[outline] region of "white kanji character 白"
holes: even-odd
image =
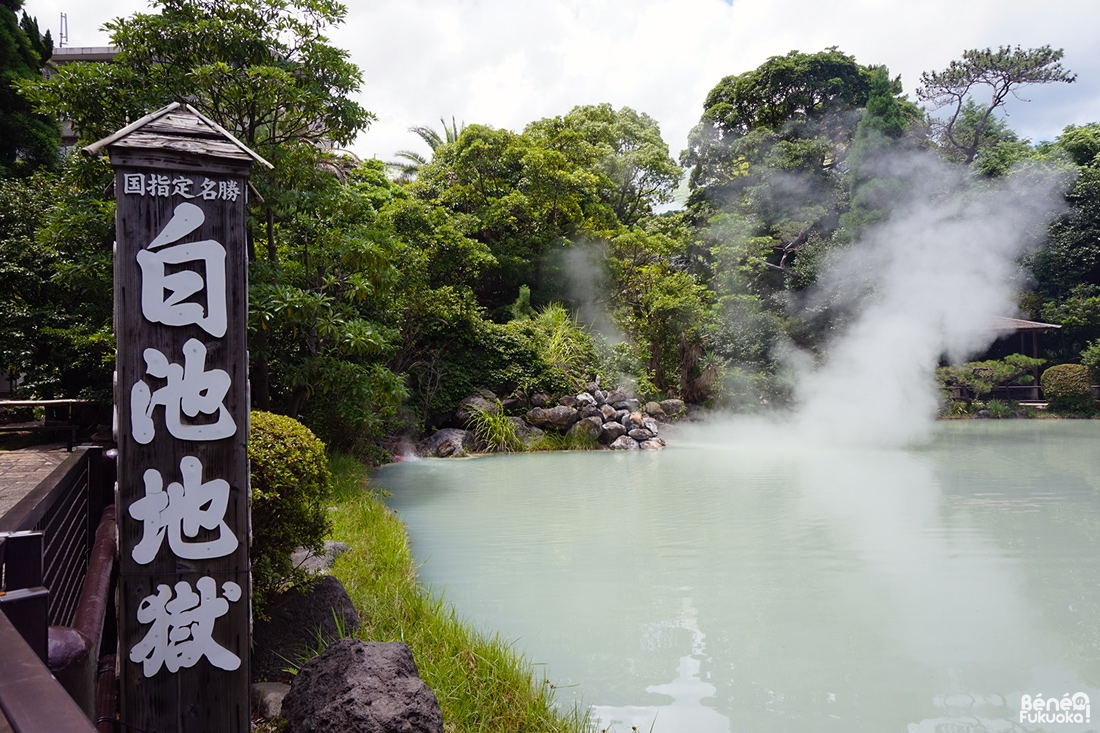
[[[206,240],[157,249],[179,240],[195,231],[206,219],[199,206],[186,202],[178,205],[172,218],[147,249],[140,250],[136,256],[142,275],[142,313],[149,321],[172,326],[197,325],[216,338],[224,337],[227,327],[225,249],[218,241]],[[193,262],[202,263],[206,276],[188,269],[166,274],[166,266]],[[205,290],[206,307],[197,302],[185,302],[194,295]]]

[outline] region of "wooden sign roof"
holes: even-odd
[[[93,157],[106,148],[113,152],[157,151],[170,154],[174,153],[196,155],[209,158],[250,163],[254,161],[269,168],[274,167],[222,127],[199,112],[192,105],[175,102],[140,119],[111,135],[84,148],[83,153]]]

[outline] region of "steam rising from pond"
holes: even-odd
[[[877,174],[893,179],[905,196],[890,203],[891,215],[825,264],[807,306],[838,306],[850,314],[847,326],[830,339],[818,360],[797,351],[787,359],[794,376],[796,408],[781,419],[778,429],[815,443],[901,446],[925,439],[930,433],[940,399],[934,373],[942,356],[957,362],[984,351],[1000,334],[995,327],[997,317],[1017,315],[1016,296],[1024,277],[1018,264],[1021,256],[1039,243],[1048,223],[1059,210],[1067,177],[1044,166],[1032,165],[1001,179],[977,181],[929,156],[912,156],[879,160]]]

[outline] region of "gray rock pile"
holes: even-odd
[[[517,395],[501,400],[486,389],[464,399],[455,414],[455,424],[468,425],[472,411],[479,410],[495,414],[505,410],[521,438],[530,445],[548,431],[573,436],[582,434],[597,442],[600,447],[613,450],[661,449],[667,444],[660,435],[664,423],[686,415],[685,403],[678,399],[641,403],[634,395],[619,389],[601,390],[597,382],[590,382],[582,393],[564,395],[555,404],[551,396],[545,394]],[[459,428],[444,428],[417,445],[417,454],[428,457],[445,457],[464,454],[476,450],[476,439],[472,431]]]

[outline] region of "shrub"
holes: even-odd
[[[1029,372],[1042,364],[1044,360],[1028,357],[1021,354],[1012,354],[1001,360],[980,361],[937,368],[937,377],[945,390],[949,391],[955,386],[965,387],[974,398],[982,398],[990,394],[996,387],[1017,384],[1029,384],[1033,379]]]
[[[1071,412],[1091,412],[1095,410],[1095,403],[1091,391],[1091,383],[1088,367],[1080,364],[1061,364],[1050,367],[1042,374],[1040,383],[1051,410]]]
[[[324,443],[294,418],[254,410],[251,414],[251,430],[248,442],[248,455],[251,467],[252,531],[251,563],[252,569],[254,614],[262,618],[267,603],[277,591],[305,580],[305,573],[292,565],[292,553],[300,546],[319,550],[329,529],[324,503],[330,492],[331,481]]]
[[[1088,343],[1085,349],[1080,353],[1082,363],[1089,369],[1091,377],[1094,382],[1100,382],[1100,338]]]
[[[511,452],[524,450],[525,444],[512,421],[505,413],[498,400],[495,410],[482,408],[474,404],[470,404],[466,407],[470,416],[469,421],[479,445],[489,452]]]

